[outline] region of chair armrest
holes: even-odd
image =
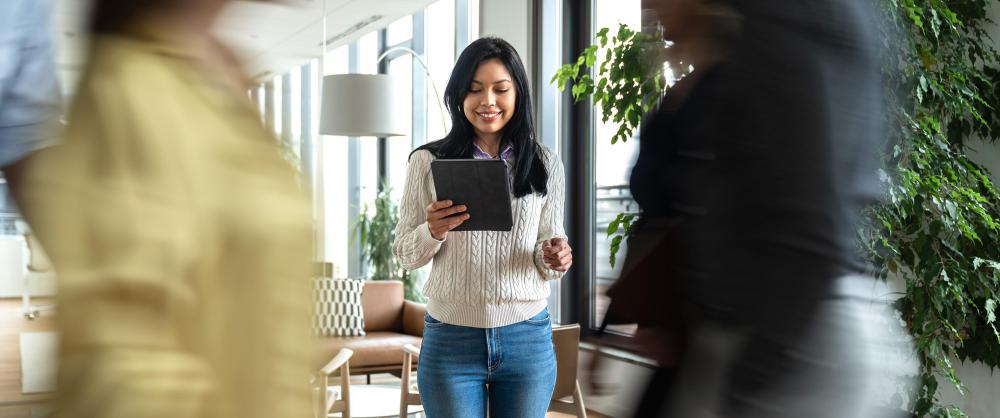
[[[420,348],[415,346],[411,344],[404,344],[403,348],[404,352],[419,357],[420,352]]]
[[[410,301],[404,301],[403,312],[403,330],[405,334],[422,337],[424,328],[424,321],[423,319],[426,312],[426,305],[417,303]]]
[[[322,375],[329,376],[335,371],[340,368],[350,359],[353,354],[353,350],[346,348],[341,348],[339,352],[324,367],[320,371]]]

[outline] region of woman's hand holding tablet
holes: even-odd
[[[468,209],[465,205],[453,205],[453,201],[445,200],[432,203],[426,207],[426,220],[431,234],[433,238],[439,241],[443,241],[446,237],[448,232],[465,222],[471,216],[467,213],[463,213]]]

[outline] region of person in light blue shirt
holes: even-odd
[[[54,63],[51,18],[51,4],[49,0],[2,0],[0,4],[0,168],[16,201],[18,193],[20,175],[26,160],[31,154],[54,143],[60,130],[61,96]]]

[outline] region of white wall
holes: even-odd
[[[954,359],[957,374],[965,385],[967,392],[967,397],[962,398],[949,382],[941,379],[939,393],[944,404],[951,404],[959,407],[971,417],[976,418],[1000,418],[1000,377],[1000,370],[992,371],[981,363],[961,363]]]

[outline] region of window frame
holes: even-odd
[[[595,21],[593,14],[596,8],[594,0],[580,2],[573,0],[541,0],[534,4],[535,61],[540,64],[534,77],[538,107],[538,120],[542,135],[554,135],[559,138],[557,146],[566,171],[566,232],[574,248],[574,266],[561,281],[558,323],[579,323],[581,327],[581,340],[610,346],[636,353],[636,345],[632,336],[609,330],[600,333],[595,311],[596,279],[595,259],[596,255],[596,166],[595,107],[590,97],[575,104],[569,90],[553,93],[549,83],[553,70],[563,63],[573,62],[593,41]],[[549,62],[554,51],[558,51],[559,63]],[[558,94],[556,101],[549,98],[551,94]]]

